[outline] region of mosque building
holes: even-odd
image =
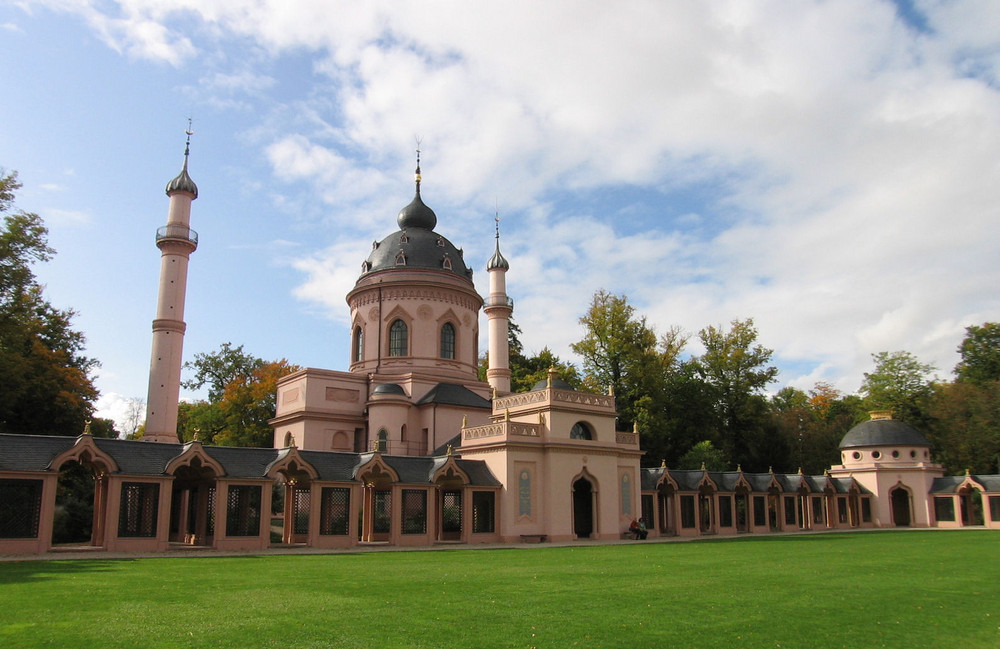
[[[63,507],[56,497],[61,476],[72,467],[93,477],[93,515],[88,548],[143,553],[190,546],[253,552],[275,546],[347,548],[359,546],[555,542],[629,538],[629,523],[642,517],[652,538],[892,527],[1000,527],[1000,475],[944,476],[921,432],[883,412],[850,430],[841,441],[841,463],[818,475],[642,468],[638,430],[617,431],[615,396],[577,391],[552,372],[529,392],[511,393],[507,327],[515,305],[505,290],[511,265],[501,253],[498,221],[494,254],[486,263],[490,294],[479,296],[463,251],[436,231],[438,216],[423,202],[418,151],[414,199],[397,214],[397,231],[373,243],[348,296],[351,340],[348,371],[305,368],[278,382],[273,448],[237,448],[178,442],[176,431],[188,262],[198,237],[190,227],[191,206],[199,191],[188,173],[188,148],[181,173],[166,186],[170,202],[167,224],[157,232],[161,274],[152,345],[146,441],[0,434],[0,554],[50,552]],[[480,312],[486,314],[489,366],[485,383],[478,378]]]

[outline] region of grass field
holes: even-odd
[[[988,531],[904,531],[747,538],[693,542],[447,551],[253,557],[0,562],[0,648],[235,647],[325,648],[458,647],[721,647],[907,647],[1000,648],[1000,533]]]

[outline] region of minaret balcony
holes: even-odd
[[[514,305],[513,299],[507,296],[489,296],[484,299],[484,307],[505,307],[513,309]]]
[[[198,244],[198,233],[185,225],[167,225],[159,228],[156,233],[156,241],[158,245],[162,242],[173,241],[177,241],[186,243],[196,248]]]

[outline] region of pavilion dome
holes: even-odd
[[[875,418],[868,421],[863,422],[850,429],[840,442],[840,449],[859,447],[894,446],[905,446],[928,447],[929,443],[923,434],[907,423],[889,418]]]

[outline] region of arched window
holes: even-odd
[[[441,328],[440,351],[440,357],[447,359],[455,359],[455,350],[456,332],[454,326],[450,323],[445,323]]]
[[[401,320],[397,319],[391,324],[389,332],[389,356],[406,356],[408,353],[408,326]]]
[[[577,422],[571,429],[570,434],[570,438],[572,439],[593,440],[593,435],[591,430],[587,424],[583,422]]]
[[[364,331],[360,326],[356,326],[354,332],[353,340],[352,357],[353,362],[360,362],[364,360]]]

